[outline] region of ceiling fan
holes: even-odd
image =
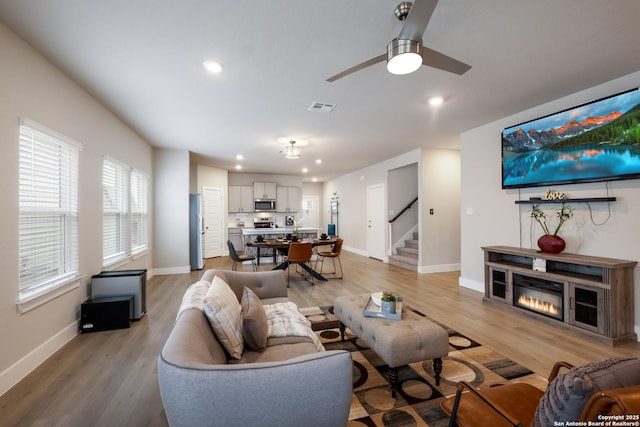
[[[399,35],[388,44],[386,53],[377,56],[339,73],[327,79],[329,83],[387,59],[387,69],[394,74],[407,74],[415,71],[422,65],[428,66],[461,75],[472,67],[455,59],[422,45],[422,36],[439,0],[414,0],[413,4],[409,2],[401,2],[394,10],[395,15],[404,23]]]

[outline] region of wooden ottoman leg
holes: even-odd
[[[440,386],[440,375],[442,371],[442,360],[441,358],[437,358],[433,360],[433,367],[435,375],[436,386]]]
[[[391,384],[392,397],[395,398],[396,396],[396,392],[398,385],[398,367],[394,367],[389,369],[389,377]]]

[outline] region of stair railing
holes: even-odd
[[[418,200],[418,195],[412,201],[408,203],[405,207],[390,220],[388,222],[388,238],[389,246],[387,256],[393,255],[393,248],[394,244],[392,228],[392,224],[414,205]]]
[[[390,220],[389,219],[389,223],[393,223],[394,222],[400,217],[408,210],[412,207],[414,203],[418,201],[418,196],[417,196],[409,203],[397,214]]]

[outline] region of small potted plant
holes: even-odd
[[[547,215],[541,210],[539,206],[534,204],[532,207],[530,216],[536,220],[541,227],[544,233],[544,235],[539,238],[537,243],[542,252],[553,253],[560,253],[566,246],[564,239],[557,235],[563,224],[573,216],[573,208],[563,202],[561,208],[556,211],[558,222],[552,235],[547,224]]]
[[[396,308],[397,294],[394,292],[385,291],[382,295],[381,300],[381,305],[380,305],[382,313],[391,314],[395,314]]]

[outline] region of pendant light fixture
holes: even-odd
[[[301,157],[301,149],[295,146],[296,142],[296,141],[292,140],[290,141],[289,142],[290,146],[287,146],[283,151],[284,155],[285,153],[285,158],[290,159],[297,159]]]

